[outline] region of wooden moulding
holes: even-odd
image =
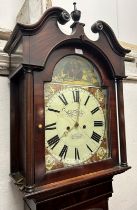
[[[90,174],[83,175],[76,177],[61,181],[52,183],[38,187],[37,187],[33,193],[28,194],[24,194],[24,198],[29,199],[33,198],[31,197],[38,198],[36,197],[43,194],[48,197],[47,198],[51,196],[53,194],[57,194],[59,193],[66,187],[71,190],[71,189],[76,187],[77,188],[88,185],[89,181],[90,182],[96,183],[96,180],[100,179],[104,176],[106,179],[115,175],[120,174],[124,172],[129,169],[131,168],[129,167],[127,167],[118,166],[105,170],[103,170]],[[79,181],[81,183],[80,186],[78,185]]]
[[[68,210],[66,209],[76,210],[80,209],[84,210],[86,206],[91,208],[101,206],[102,208],[100,209],[108,210],[108,198],[112,196],[113,191],[112,184],[112,179],[115,174],[118,174],[123,172],[128,169],[128,166],[125,170],[125,167],[114,167],[114,168],[103,171],[98,172],[81,176],[79,177],[73,178],[66,180],[61,181],[56,183],[52,183],[35,189],[35,192],[28,194],[24,195],[24,199],[31,209],[34,209],[43,210],[47,208],[50,210],[56,209],[54,208],[58,207],[59,209]]]

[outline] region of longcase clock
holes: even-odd
[[[11,168],[10,174],[15,183],[23,192],[23,196],[25,203],[25,209],[50,210],[71,210],[75,209],[92,210],[108,210],[108,198],[112,196],[112,179],[114,175],[124,172],[130,168],[127,163],[126,150],[125,129],[123,95],[123,84],[122,82],[125,77],[124,64],[124,55],[130,51],[121,47],[116,38],[112,30],[105,22],[101,21],[96,22],[92,27],[93,33],[99,33],[99,37],[97,41],[92,41],[88,39],[84,32],[84,24],[79,22],[81,12],[77,10],[75,5],[74,11],[70,14],[74,22],[71,27],[72,31],[71,35],[66,35],[59,28],[58,23],[63,24],[69,21],[70,17],[67,11],[57,7],[49,9],[37,23],[33,25],[25,25],[17,24],[4,50],[9,53],[11,62],[10,80],[11,102]]]

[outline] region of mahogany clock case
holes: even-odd
[[[97,69],[101,70],[99,73],[102,79],[102,87],[107,87],[108,97],[108,107],[113,107],[115,108],[108,110],[111,111],[111,116],[108,112],[109,124],[109,129],[115,131],[108,135],[112,137],[109,141],[109,147],[116,148],[116,152],[110,149],[111,153],[110,158],[104,161],[100,161],[95,163],[81,165],[69,168],[55,171],[52,173],[45,174],[45,141],[41,141],[45,139],[44,129],[40,132],[38,128],[38,122],[40,122],[44,125],[45,124],[44,119],[45,121],[44,115],[38,115],[39,111],[44,109],[44,97],[43,84],[52,80],[53,70],[57,62],[63,57],[69,55],[75,55],[75,50],[79,46],[74,44],[69,43],[69,46],[63,46],[63,49],[59,48],[54,51],[49,57],[44,70],[40,72],[35,72],[34,75],[34,111],[35,121],[34,125],[36,125],[35,130],[34,136],[36,136],[36,141],[35,139],[36,147],[38,151],[35,156],[35,178],[39,177],[43,180],[46,180],[46,183],[50,182],[57,181],[64,179],[65,177],[68,178],[81,175],[111,167],[112,167],[118,164],[118,156],[117,152],[118,152],[117,140],[116,117],[115,107],[114,107],[115,101],[115,82],[107,78],[107,74],[106,69],[109,68],[100,64],[97,57],[93,57],[89,53],[87,49],[84,49],[84,46],[81,45],[81,49],[83,50],[83,56],[89,60],[89,59],[96,65]],[[41,166],[41,170],[38,170],[40,164]],[[42,143],[36,143],[37,141]]]
[[[101,21],[96,22],[92,27],[92,32],[99,33],[99,37],[97,41],[92,41],[88,39],[84,32],[84,24],[74,20],[72,27],[72,35],[67,35],[62,32],[58,26],[58,22],[65,24],[69,19],[69,14],[61,8],[55,8],[53,7],[44,14],[40,21],[33,25],[27,26],[21,24],[17,24],[4,50],[9,53],[11,60],[10,86],[11,100],[11,175],[15,182],[25,187],[25,191],[32,192],[35,188],[36,194],[42,190],[53,188],[54,189],[60,187],[60,193],[64,185],[64,190],[70,186],[76,188],[84,183],[85,186],[93,180],[104,180],[109,179],[109,197],[112,192],[111,180],[114,175],[125,171],[130,168],[127,164],[125,132],[124,110],[123,95],[123,86],[122,81],[125,77],[124,62],[124,55],[130,51],[120,46],[111,28],[105,22]],[[107,131],[108,150],[109,152],[108,156],[105,160],[97,161],[93,163],[74,165],[76,166],[46,172],[45,161],[45,114],[44,91],[44,84],[51,82],[56,64],[63,58],[70,55],[78,55],[92,63],[96,68],[101,81],[100,88],[106,89],[107,95],[107,120],[108,124]],[[66,13],[66,18],[63,17]],[[106,200],[104,205],[107,205]],[[118,133],[120,138],[118,139]],[[21,182],[19,181],[21,177]],[[99,181],[101,186],[101,181]]]

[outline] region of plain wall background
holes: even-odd
[[[137,127],[136,129],[137,121],[137,82],[130,81],[126,81],[124,84],[125,110],[126,127],[127,145],[128,161],[132,168],[132,169],[123,174],[114,177],[113,185],[114,191],[113,197],[109,199],[110,210],[137,210],[137,201],[136,197],[137,193],[137,165],[136,161],[137,147]],[[84,0],[77,0],[77,7],[82,13],[81,22],[86,23],[85,30],[88,36],[89,37],[95,39],[97,35],[92,34],[90,30],[92,24],[99,19],[104,21],[108,23],[113,29],[117,37],[122,41],[128,42],[133,44],[137,44],[137,27],[135,23],[137,18],[136,8],[137,8],[137,0]],[[12,184],[8,175],[9,173],[9,144],[10,146],[9,137],[9,83],[8,78],[4,77],[0,77],[0,210],[23,210],[23,203],[20,192],[16,190],[16,187]],[[6,28],[12,30],[15,24],[15,20],[18,12],[22,5],[24,1],[22,0],[0,0],[1,5],[0,10],[0,28]],[[64,8],[70,13],[73,9],[73,0],[53,0],[53,6],[60,6]],[[68,32],[69,31],[68,26],[63,29]]]

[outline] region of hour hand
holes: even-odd
[[[70,128],[71,127],[67,126],[66,129],[61,136],[60,139],[67,136],[70,131],[73,130],[74,126]]]

